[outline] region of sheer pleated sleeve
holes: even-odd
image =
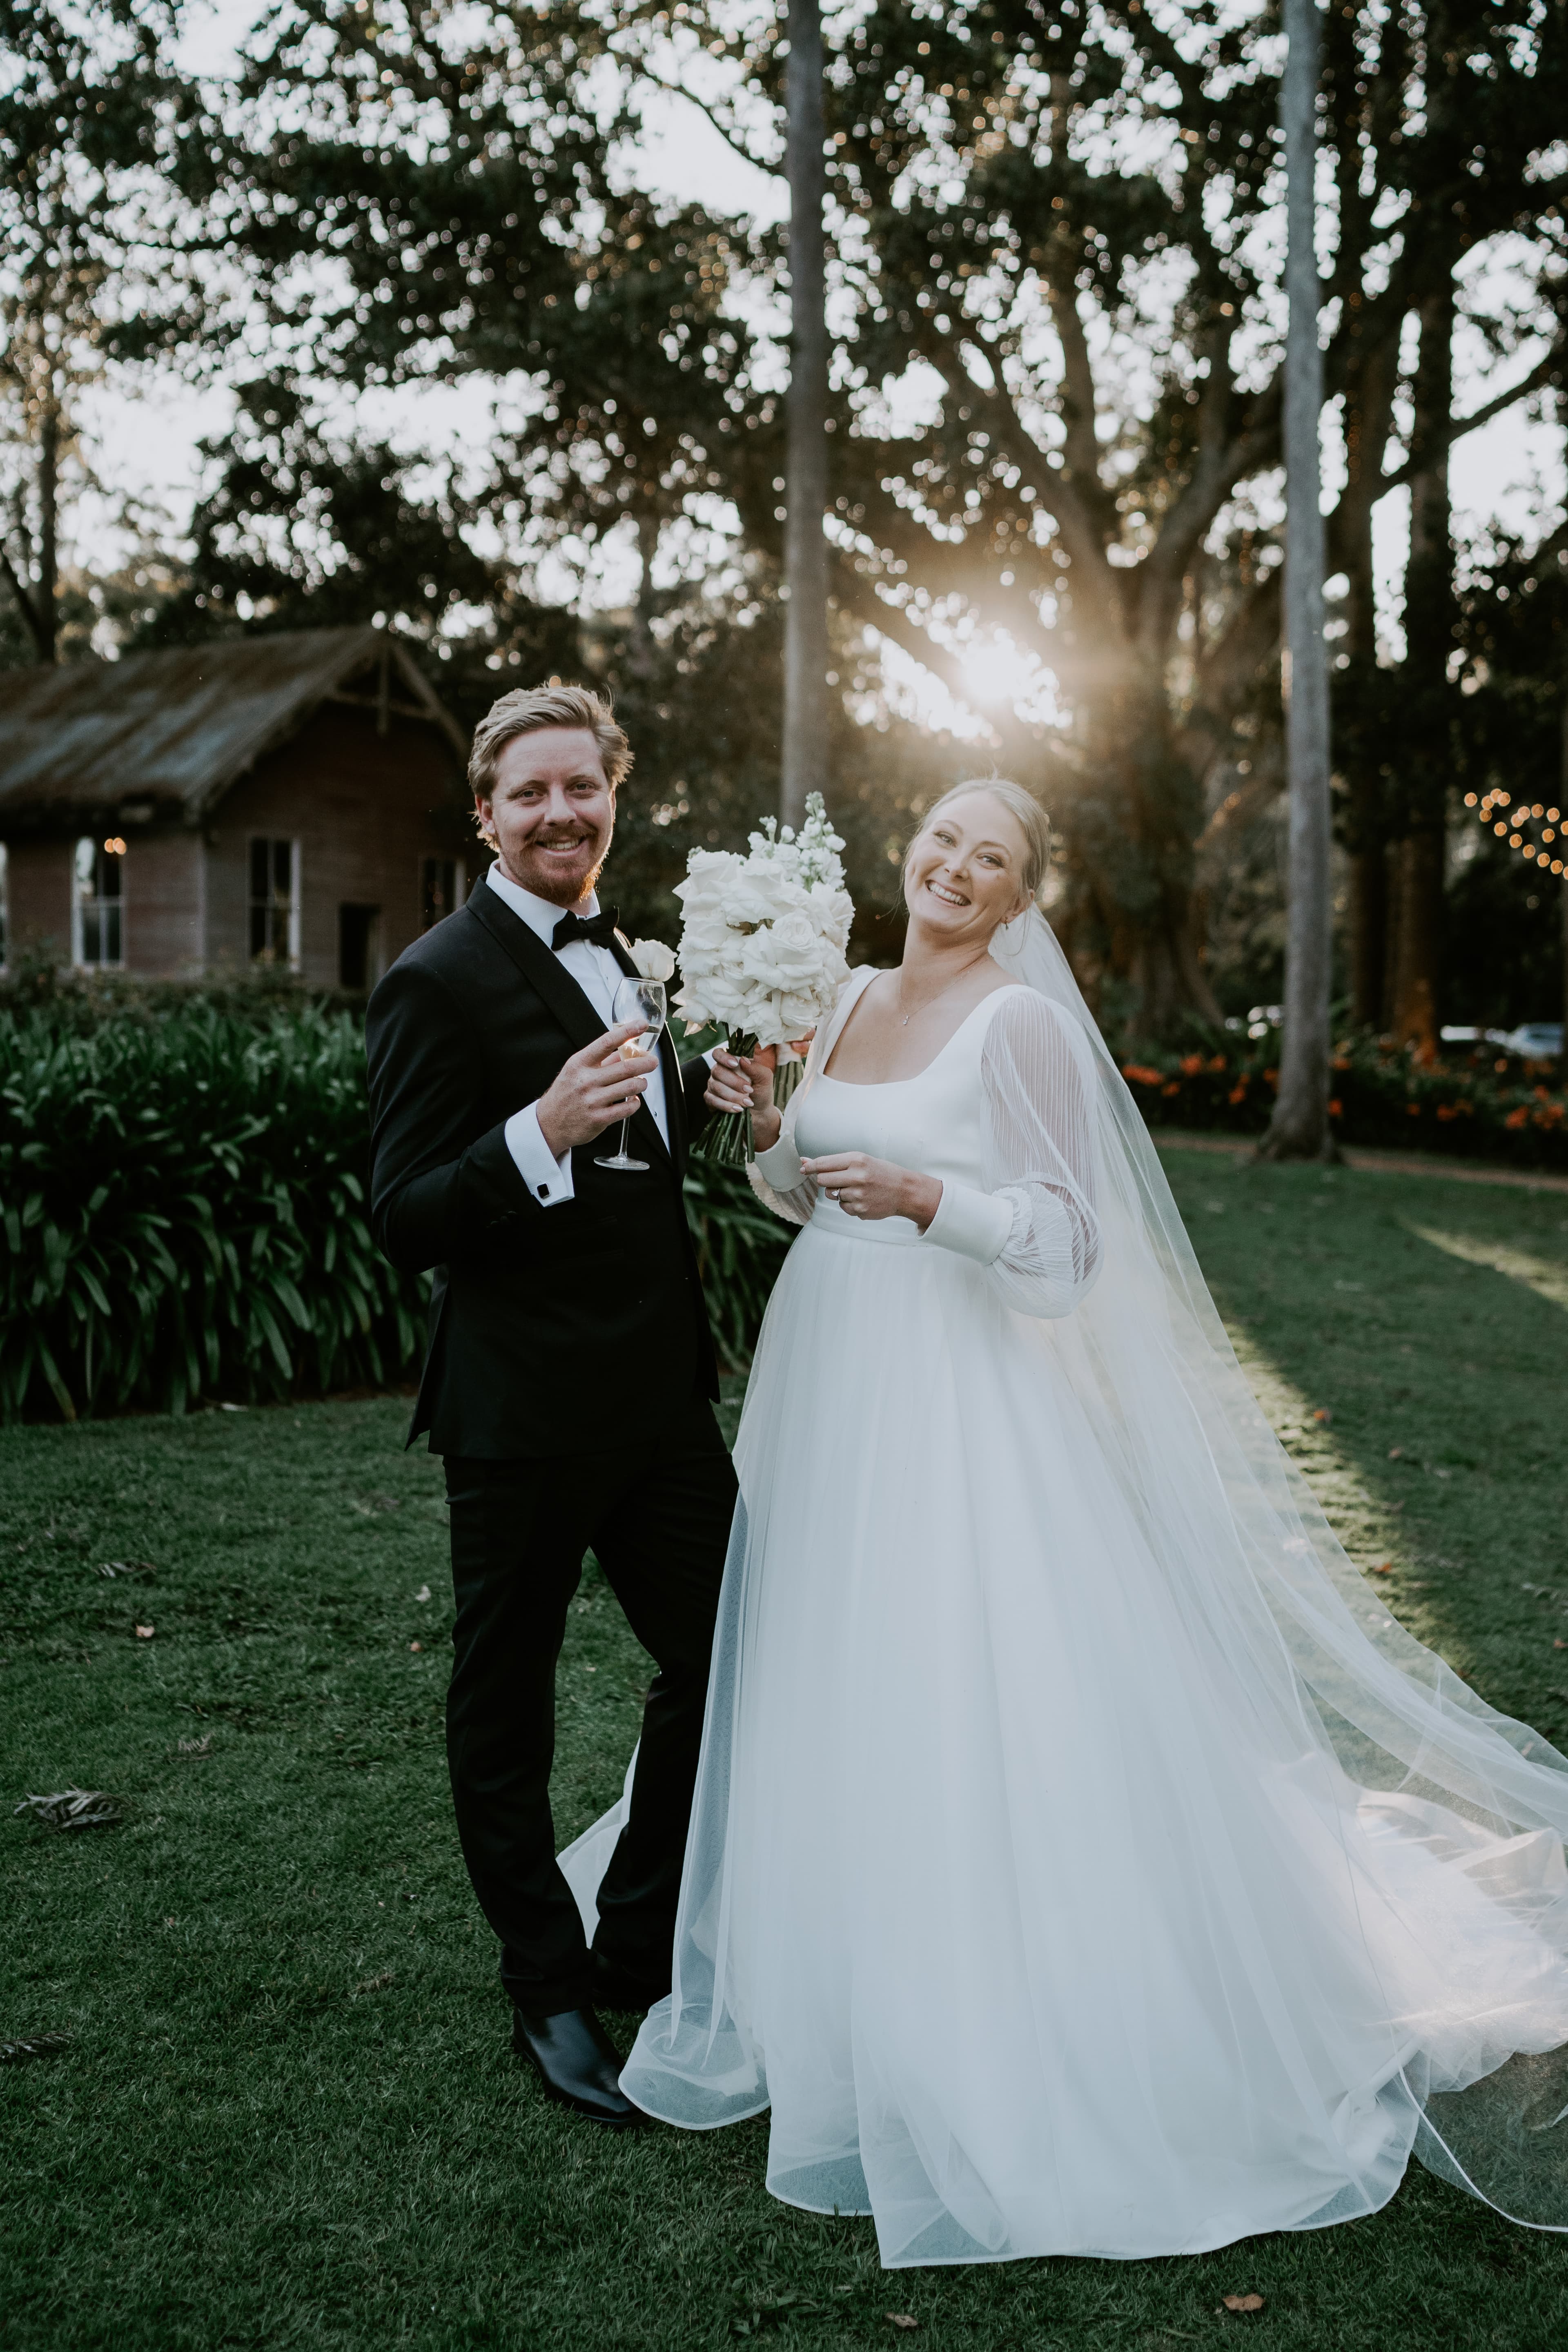
[[[985,1105],[984,1184],[983,1191],[944,1181],[942,1202],[924,1236],[926,1244],[951,1249],[978,1261],[1009,1308],[1047,1319],[1069,1315],[1088,1294],[1099,1272],[1103,1244],[1096,1208],[1090,1049],[1069,1013],[1027,987],[1009,990],[992,1018],[982,1047],[982,1075]]]

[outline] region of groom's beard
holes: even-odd
[[[503,860],[506,871],[513,881],[534,895],[565,909],[575,907],[595,890],[607,858],[610,845],[606,840],[599,849],[595,863],[583,879],[574,882],[547,873],[516,872],[510,860]]]

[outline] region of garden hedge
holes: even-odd
[[[1489,1044],[1429,1061],[1384,1039],[1361,1034],[1336,1045],[1331,1072],[1331,1124],[1339,1140],[1368,1147],[1415,1150],[1495,1160],[1523,1170],[1568,1171],[1568,1106],[1557,1063],[1533,1063]],[[1258,1135],[1268,1123],[1278,1080],[1281,1034],[1271,1024],[1258,1038],[1222,1032],[1194,1039],[1184,1051],[1138,1048],[1122,1061],[1123,1072],[1148,1124]]]
[[[428,1280],[400,1276],[372,1243],[366,1211],[369,1134],[362,1029],[353,1015],[299,1000],[175,998],[157,1009],[100,1004],[72,992],[0,1011],[0,1419],[142,1408],[179,1412],[202,1399],[247,1400],[403,1381],[417,1369]],[[721,1344],[735,1358],[750,1348],[788,1237],[732,1172],[698,1165],[687,1191]]]

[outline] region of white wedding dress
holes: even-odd
[[[1568,2223],[1568,2090],[1554,2053],[1568,2039],[1568,1768],[1530,1731],[1496,1715],[1399,1629],[1349,1564],[1251,1399],[1212,1310],[1142,1129],[1043,922],[1010,968],[1035,980],[987,996],[920,1076],[868,1087],[823,1073],[866,972],[850,982],[755,1181],[780,1213],[804,1222],[766,1312],[735,1452],[742,1496],[722,1599],[669,1997],[647,2018],[622,2080],[629,2097],[669,2124],[701,2129],[771,2110],[768,2187],[807,2209],[871,2214],[889,2266],[1048,2254],[1161,2256],[1366,2214],[1393,2195],[1411,2152],[1529,2222]],[[942,1205],[925,1236],[903,1220],[857,1223],[801,1176],[798,1159],[854,1148],[942,1178]],[[563,1857],[587,1914],[618,1822],[614,1814]]]

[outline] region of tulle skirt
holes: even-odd
[[[1568,1966],[1542,1927],[1568,1899],[1561,1842],[1549,1830],[1506,1837],[1406,1790],[1363,1788],[1345,1774],[1283,1655],[1239,1674],[1232,1633],[1176,1582],[1079,1393],[1069,1327],[1021,1318],[993,1297],[980,1268],[894,1228],[818,1216],[791,1249],[759,1346],[736,1454],[742,1495],[722,1600],[670,1997],[647,2017],[622,2081],[650,2115],[699,2129],[772,2109],[768,2187],[812,2210],[871,2214],[889,2266],[1066,2253],[1131,2258],[1209,2249],[1260,2231],[1319,2226],[1373,2211],[1393,2195],[1414,2147],[1457,2179],[1465,2158],[1443,2144],[1442,2095],[1568,2039]],[[588,1913],[613,1818],[565,1859]]]

